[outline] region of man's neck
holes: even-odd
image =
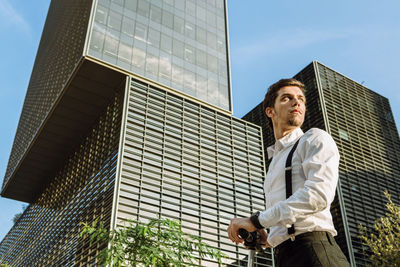
[[[291,127],[289,128],[274,128],[274,133],[275,139],[276,141],[280,139],[293,131],[298,128],[300,127]]]

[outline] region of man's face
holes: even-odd
[[[273,108],[269,107],[265,111],[268,117],[272,119],[274,127],[278,127],[283,129],[300,127],[304,122],[306,107],[305,109],[305,104],[306,100],[302,90],[296,86],[286,86],[281,88],[278,92],[278,94]]]

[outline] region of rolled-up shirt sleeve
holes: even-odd
[[[318,135],[313,135],[302,141],[302,145],[298,147],[296,152],[302,163],[301,165],[305,176],[305,180],[304,185],[294,192],[288,199],[277,202],[266,210],[261,212],[259,218],[260,223],[265,227],[277,226],[290,227],[291,224],[295,223],[297,219],[323,210],[329,207],[334,198],[338,179],[339,153],[336,145],[330,134],[320,130]]]

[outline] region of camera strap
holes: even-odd
[[[286,198],[289,198],[292,194],[292,161],[293,155],[297,147],[300,140],[300,137],[293,146],[290,151],[287,158],[285,166],[285,173],[286,193]],[[288,229],[288,233],[292,241],[294,241],[295,237],[294,232],[295,234],[294,224],[291,224],[293,225],[289,228]]]

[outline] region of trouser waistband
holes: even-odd
[[[308,232],[300,234],[295,236],[295,240],[293,241],[289,239],[280,244],[276,247],[274,249],[274,253],[277,254],[284,249],[288,247],[290,247],[298,243],[303,242],[312,241],[327,240],[331,243],[334,243],[335,241],[331,233],[330,233],[323,231],[315,231],[313,232]]]

